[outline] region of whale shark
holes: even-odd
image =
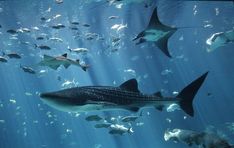
[[[125,82],[118,87],[108,86],[87,86],[77,87],[51,92],[41,93],[40,96],[41,100],[45,102],[48,105],[56,109],[67,112],[88,112],[93,111],[112,110],[121,109],[128,110],[132,112],[138,112],[140,108],[149,106],[153,106],[157,109],[161,111],[166,107],[172,104],[178,104],[182,110],[190,116],[194,116],[193,101],[196,94],[203,83],[208,73],[207,72],[192,82],[187,86],[175,97],[163,97],[161,93],[157,92],[153,94],[145,94],[140,92],[138,88],[138,84],[136,79],[131,79]]]

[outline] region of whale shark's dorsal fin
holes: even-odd
[[[136,92],[140,92],[138,89],[138,84],[136,79],[131,79],[127,81],[126,81],[119,86],[120,88],[128,91]]]

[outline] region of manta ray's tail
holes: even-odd
[[[193,100],[196,94],[203,83],[208,73],[207,71],[206,73],[201,76],[192,82],[181,91],[176,98],[179,98],[179,104],[182,110],[183,109],[188,115],[193,116],[194,114],[193,104]]]

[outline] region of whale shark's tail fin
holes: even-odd
[[[207,71],[206,73],[201,76],[192,82],[181,91],[176,98],[180,99],[179,100],[179,104],[182,110],[183,109],[188,115],[193,116],[194,114],[193,104],[193,100],[196,94],[203,83],[208,73]]]

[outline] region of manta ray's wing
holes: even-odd
[[[166,56],[171,57],[170,53],[169,52],[168,45],[168,41],[170,37],[174,34],[177,29],[178,28],[173,28],[163,24],[161,22],[159,19],[157,11],[157,6],[154,10],[152,15],[148,26],[147,29],[152,29],[159,30],[165,32],[169,32],[166,35],[156,41],[155,43],[157,46]]]
[[[151,29],[162,30],[162,29],[166,30],[170,30],[172,28],[168,26],[167,26],[160,22],[162,21],[159,20],[157,7],[156,7],[153,12],[150,19],[149,23],[146,29]]]
[[[156,42],[155,43],[160,50],[167,56],[171,58],[171,56],[168,49],[168,41],[170,37],[171,37],[174,32],[171,32],[169,33],[162,38],[160,39]]]
[[[171,57],[171,56],[168,49],[168,41],[170,37],[174,34],[177,29],[178,28],[173,28],[163,24],[159,19],[157,9],[157,7],[156,7],[153,12],[150,19],[149,23],[145,30],[138,34],[133,40],[135,40],[139,39],[139,42],[135,44],[141,44],[139,43],[147,42],[147,39],[143,38],[148,34],[146,33],[152,31],[152,30],[156,32],[156,37],[157,35],[157,33],[163,33],[164,35],[160,38],[155,41],[153,41],[157,46],[166,56]]]

